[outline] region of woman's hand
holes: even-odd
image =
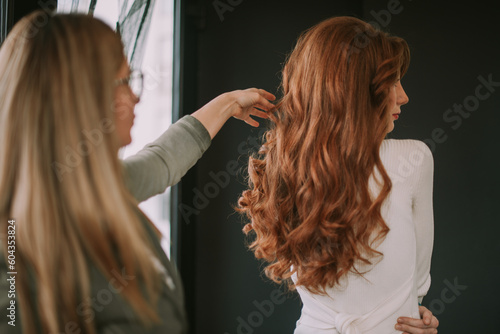
[[[272,94],[262,89],[251,88],[246,90],[227,93],[230,103],[227,112],[232,116],[243,121],[252,126],[257,127],[260,125],[257,121],[250,117],[250,115],[257,116],[261,118],[268,118],[267,112],[266,113],[254,108],[257,108],[268,111],[272,110],[275,106],[267,100],[275,101],[276,97]]]
[[[259,126],[259,123],[250,116],[256,116],[262,118],[268,118],[268,114],[264,111],[270,111],[275,107],[270,101],[277,99],[274,95],[264,90],[255,88],[243,90],[238,90],[226,93],[220,95],[191,115],[197,119],[203,124],[210,134],[212,139],[224,124],[231,116],[244,121],[248,124],[255,127]],[[263,111],[257,109],[256,108],[262,109]]]
[[[394,327],[398,330],[403,331],[403,334],[433,334],[438,333],[437,328],[439,326],[439,322],[437,318],[433,316],[432,312],[423,306],[419,306],[419,312],[422,319],[415,319],[407,317],[402,317],[398,318],[398,324]]]

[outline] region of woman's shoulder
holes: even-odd
[[[395,158],[399,160],[405,158],[421,160],[422,159],[431,160],[433,159],[431,150],[423,141],[412,139],[385,139],[382,143],[380,151],[381,151],[381,156],[385,156],[389,158]]]
[[[427,145],[423,141],[414,139],[386,139],[382,141],[382,146],[384,146],[395,149],[399,148],[400,149],[409,149],[407,148],[413,149],[419,149],[423,151],[428,151],[428,153],[431,153],[431,151]]]
[[[380,151],[380,157],[393,182],[397,181],[406,182],[420,182],[423,178],[432,176],[434,162],[432,152],[424,142],[412,139],[387,139],[383,141]]]

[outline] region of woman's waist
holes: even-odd
[[[392,290],[392,293],[387,295],[382,298],[376,298],[373,294],[346,294],[342,296],[331,295],[331,291],[328,295],[315,295],[298,288],[303,304],[302,314],[297,326],[302,325],[320,329],[331,330],[336,329],[339,333],[354,334],[367,332],[374,333],[390,333],[400,316],[414,317],[418,318],[418,301],[413,280],[409,279],[406,283]]]

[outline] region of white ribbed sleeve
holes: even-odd
[[[429,289],[431,281],[430,276],[430,268],[433,245],[434,233],[433,202],[433,179],[434,165],[431,151],[425,143],[415,140],[385,140],[381,150],[381,155],[384,165],[391,171],[390,175],[393,182],[396,183],[394,193],[391,197],[398,195],[398,187],[399,183],[406,185],[411,189],[412,211],[412,219],[415,227],[416,241],[416,280],[418,291],[419,302],[421,303],[423,298]]]

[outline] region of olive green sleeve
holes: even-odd
[[[135,155],[128,158],[123,161],[125,172],[125,178],[127,186],[134,197],[140,202],[165,191],[167,187],[174,185],[179,182],[181,178],[198,160],[211,144],[211,139],[209,133],[201,123],[195,118],[191,116],[186,116],[181,119],[172,125],[155,141],[147,145]]]

